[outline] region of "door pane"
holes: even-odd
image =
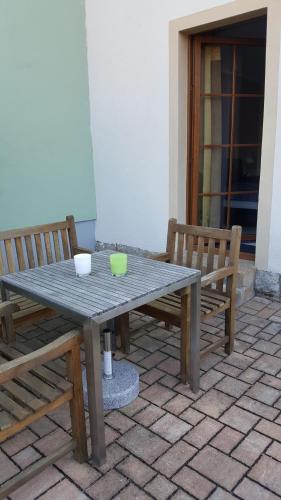
[[[262,139],[263,110],[263,97],[237,97],[235,100],[234,133],[234,144],[256,144],[261,143]]]
[[[237,93],[258,93],[263,94],[264,90],[265,68],[265,47],[253,46],[246,46],[237,46],[237,67],[236,90]]]
[[[224,192],[228,190],[228,178],[229,156],[230,149],[218,147],[219,148],[206,148],[201,151],[199,171],[199,193],[210,193]]]
[[[252,198],[247,195],[232,195],[230,202],[231,209],[230,210],[230,225],[241,225],[243,230],[243,235],[251,235],[255,234],[256,230],[257,217],[258,197],[257,195],[253,195]]]
[[[253,148],[244,147],[246,148],[233,147],[232,175],[231,191],[251,191],[256,190],[257,192],[259,188],[260,168],[261,147]]]
[[[231,111],[231,97],[203,97],[201,101],[200,130],[200,144],[209,145],[213,145],[230,144]]]
[[[219,228],[226,227],[227,205],[227,200],[226,196],[200,196],[198,202],[198,219],[199,225]]]
[[[233,47],[225,45],[226,46],[206,45],[202,48],[203,55],[202,53],[201,78],[201,93],[232,93],[232,80],[233,58]]]

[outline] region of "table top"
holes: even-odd
[[[73,259],[5,275],[0,277],[4,285],[9,289],[62,312],[71,313],[82,319],[91,318],[97,322],[101,323],[165,295],[190,285],[200,279],[200,271],[158,261],[134,255],[128,255],[128,272],[126,276],[120,277],[115,277],[111,275],[109,263],[109,255],[115,252],[107,251],[92,253],[92,272],[90,276],[76,277]]]

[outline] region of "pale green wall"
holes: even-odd
[[[76,220],[87,220],[95,218],[95,199],[89,107],[84,1],[80,0],[0,0],[0,230],[64,219],[64,215],[74,213]]]

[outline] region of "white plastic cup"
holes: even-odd
[[[91,254],[79,254],[74,256],[74,262],[76,274],[79,277],[83,276],[88,275],[91,273]]]

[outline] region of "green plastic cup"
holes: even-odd
[[[110,262],[111,272],[113,276],[117,276],[118,277],[126,275],[128,266],[128,258],[127,254],[121,253],[110,254]]]

